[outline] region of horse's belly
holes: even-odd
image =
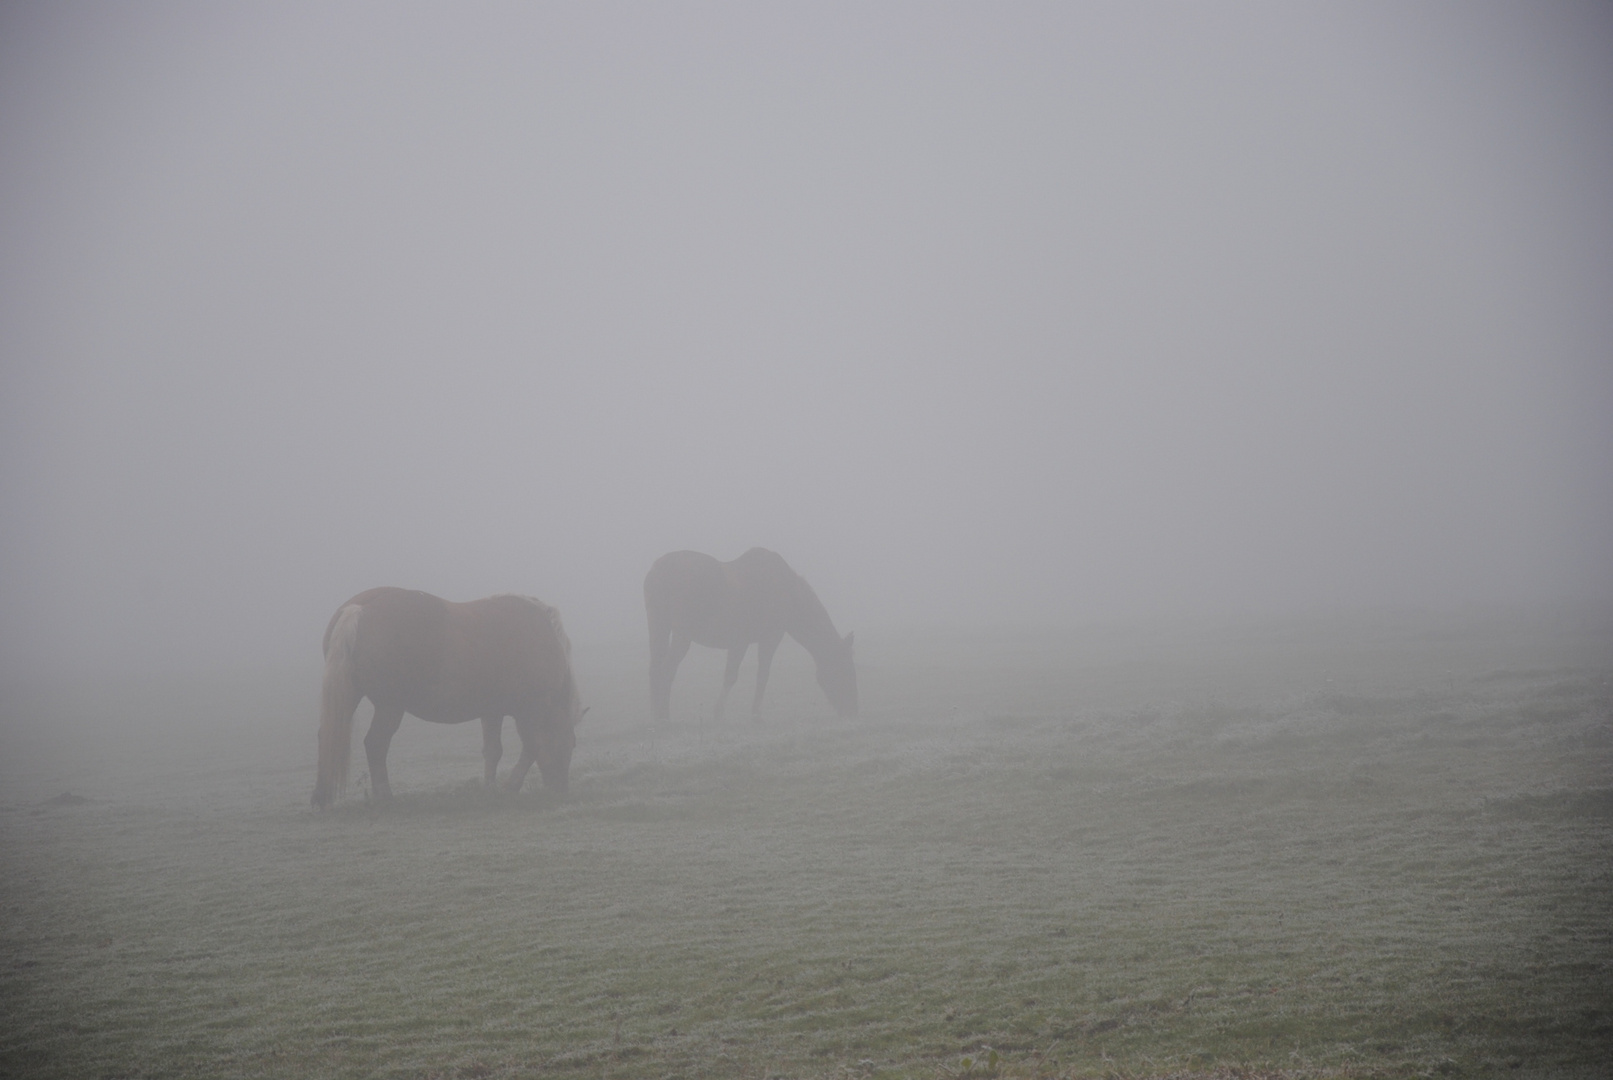
[[[406,709],[424,721],[454,725],[476,719],[501,719],[507,716],[518,716],[533,712],[534,706],[530,694],[501,692],[488,692],[488,688],[478,688],[465,692],[436,698],[428,702],[420,702],[421,710],[410,708]]]
[[[747,646],[757,640],[757,637],[738,633],[696,633],[690,635],[690,639],[693,643],[709,648],[728,650]]]
[[[405,710],[427,722],[442,724],[455,724],[464,723],[480,718],[480,713],[467,710],[423,709],[418,711],[411,709]]]
[[[767,632],[752,619],[735,618],[727,621],[705,620],[692,622],[688,627],[690,641],[709,648],[732,649],[744,647],[765,637]]]
[[[432,723],[445,724],[464,723],[490,714],[486,702],[476,700],[474,696],[459,694],[425,693],[417,691],[412,693],[385,693],[369,695],[378,707],[397,708],[416,718]]]
[[[457,724],[479,719],[501,719],[516,712],[505,703],[486,700],[462,699],[458,700],[422,703],[420,709],[406,709],[412,714],[425,721],[442,724]]]

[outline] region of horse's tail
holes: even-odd
[[[313,806],[327,807],[344,788],[348,777],[353,716],[360,698],[353,675],[353,654],[356,643],[358,625],[363,609],[359,604],[348,604],[338,611],[327,631],[326,640],[326,665],[322,690],[322,712],[318,738],[319,744],[318,777],[312,799]]]
[[[669,655],[672,621],[659,559],[647,575],[643,586],[650,651],[650,690],[652,719],[666,719],[669,713],[671,673],[665,671]]]
[[[644,583],[644,599],[652,659],[657,659],[667,651],[671,621],[663,585],[653,568]]]

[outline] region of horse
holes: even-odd
[[[813,589],[777,553],[757,547],[726,563],[696,551],[675,551],[656,560],[643,581],[651,651],[650,686],[653,718],[669,719],[671,686],[677,669],[692,643],[728,650],[723,687],[713,712],[721,721],[726,701],[750,644],[758,644],[758,664],[751,718],[757,719],[775,651],[787,632],[814,657],[818,684],[841,717],[857,715],[858,699],[852,633],[840,637]]]
[[[535,760],[545,787],[565,793],[577,726],[583,714],[570,660],[571,647],[557,610],[530,596],[501,595],[459,604],[419,591],[383,587],[359,593],[337,609],[326,629],[317,783],[311,799],[316,808],[330,805],[347,781],[353,714],[363,697],[371,700],[375,712],[364,740],[373,795],[382,802],[391,798],[386,766],[388,747],[406,712],[432,723],[454,724],[481,719],[486,785],[494,787],[504,717],[513,716],[523,749],[506,785],[517,792]]]

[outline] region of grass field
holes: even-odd
[[[1607,621],[1382,619],[1226,629],[902,637],[860,633],[863,717],[834,720],[798,647],[781,649],[767,723],[701,721],[720,676],[720,655],[693,653],[675,687],[673,724],[647,723],[642,646],[578,649],[588,719],[580,730],[570,798],[482,793],[479,729],[407,722],[392,746],[394,805],[380,812],[355,787],[333,812],[311,811],[318,670],[11,687],[0,726],[0,1075],[34,1077],[926,1077],[1067,1075],[1602,1076],[1613,1074],[1613,636]],[[735,698],[748,703],[749,665]]]

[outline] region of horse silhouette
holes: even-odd
[[[652,712],[655,719],[669,719],[671,687],[678,667],[692,643],[728,650],[723,687],[713,711],[721,720],[728,694],[737,679],[739,667],[752,642],[758,645],[758,665],[752,716],[757,719],[774,655],[786,632],[803,646],[815,659],[817,682],[841,717],[858,714],[857,680],[853,657],[853,634],[840,637],[824,607],[808,583],[777,554],[762,548],[753,548],[728,563],[694,551],[676,551],[658,558],[645,577],[644,592],[651,650],[650,683]]]
[[[317,782],[312,798],[314,806],[329,806],[347,781],[353,715],[362,698],[370,698],[375,712],[364,740],[373,795],[384,801],[391,796],[385,761],[390,742],[406,712],[429,722],[451,724],[482,720],[487,785],[495,784],[504,716],[513,717],[523,750],[507,781],[510,790],[518,790],[535,761],[545,786],[564,793],[581,709],[570,660],[571,647],[557,610],[531,597],[503,595],[457,604],[423,592],[385,587],[359,593],[340,607],[327,626]]]

